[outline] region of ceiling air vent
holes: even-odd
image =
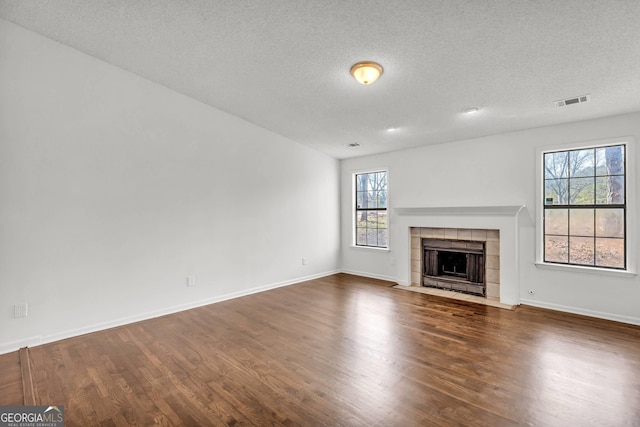
[[[359,143],[355,142],[347,144],[346,145],[347,147],[352,148],[359,147],[360,145]]]
[[[554,103],[556,107],[562,107],[569,106],[574,104],[578,104],[590,101],[590,94],[580,96],[576,97],[562,100],[555,101]]]

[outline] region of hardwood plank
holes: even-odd
[[[19,351],[12,352],[0,355],[0,406],[15,406],[24,405],[24,393],[22,381],[22,372]]]
[[[37,404],[37,396],[33,380],[31,359],[30,358],[29,347],[24,347],[19,350],[20,363],[22,383],[23,393],[24,399],[23,404],[32,406]]]
[[[38,404],[64,404],[68,425],[320,425],[333,426],[376,425],[493,426],[640,425],[640,327],[524,306],[511,311],[441,297],[392,289],[393,283],[340,274],[29,349]],[[0,369],[15,367],[15,355],[0,358]]]

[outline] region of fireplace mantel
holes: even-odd
[[[399,207],[393,209],[394,217],[392,222],[394,241],[393,248],[397,269],[397,282],[402,285],[411,285],[411,246],[410,231],[411,227],[474,229],[494,229],[499,230],[500,242],[500,302],[509,305],[519,304],[520,298],[519,274],[520,253],[519,249],[519,218],[522,211],[526,209],[524,205],[500,205],[496,206],[461,206],[445,207],[441,206],[423,207]]]
[[[397,215],[421,215],[430,216],[449,215],[464,216],[468,215],[475,216],[492,216],[496,215],[501,216],[515,216],[526,206],[522,205],[509,205],[507,206],[467,206],[445,207],[403,207],[395,208],[394,211]]]

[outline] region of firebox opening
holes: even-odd
[[[467,254],[456,252],[450,252],[440,251],[438,259],[440,262],[438,276],[448,276],[467,279]]]
[[[473,241],[436,239],[423,239],[423,271],[422,286],[433,287],[484,296],[486,295],[485,272],[485,242]]]

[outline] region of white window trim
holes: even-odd
[[[570,143],[560,145],[536,147],[536,259],[535,266],[543,269],[622,277],[637,277],[637,265],[638,225],[636,205],[637,183],[635,176],[636,165],[635,138],[631,136],[589,141]],[[549,263],[543,261],[544,246],[543,225],[543,218],[544,204],[542,203],[544,191],[543,170],[543,157],[546,152],[561,151],[621,144],[625,144],[626,167],[625,171],[627,187],[625,190],[626,194],[626,215],[627,219],[626,232],[627,257],[625,270],[618,270],[601,268]]]
[[[370,168],[358,170],[352,170],[351,184],[351,238],[351,248],[358,249],[379,251],[386,252],[390,252],[391,248],[391,211],[389,193],[390,182],[389,175],[389,167],[380,167],[378,168]],[[355,225],[356,219],[356,175],[361,174],[372,173],[375,172],[387,172],[387,247],[380,247],[356,245],[356,229]]]

